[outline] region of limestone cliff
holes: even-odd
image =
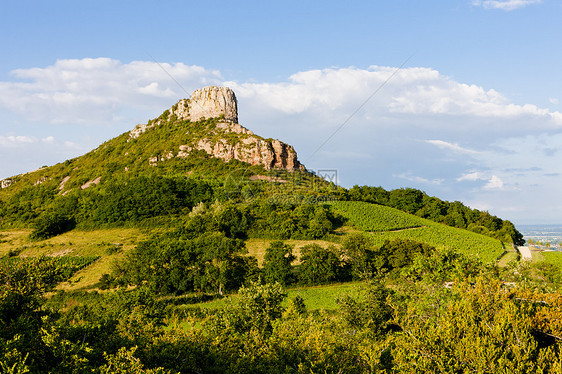
[[[129,133],[131,139],[137,138],[149,129],[160,125],[164,120],[177,122],[177,125],[187,126],[186,142],[177,149],[169,150],[161,154],[150,157],[148,161],[150,165],[155,166],[160,162],[176,157],[188,157],[193,150],[205,151],[209,155],[227,161],[234,159],[254,165],[260,165],[267,169],[284,169],[290,171],[305,170],[298,160],[297,155],[293,147],[278,140],[265,139],[255,134],[238,123],[237,101],[233,91],[229,88],[212,86],[203,88],[194,92],[190,99],[182,99],[169,110],[167,116],[151,123],[146,125],[139,125]],[[189,126],[199,121],[213,118],[220,119],[206,125],[203,131],[199,127]]]

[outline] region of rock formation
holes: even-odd
[[[255,134],[238,123],[237,102],[234,92],[230,88],[213,86],[203,88],[194,92],[190,99],[182,99],[169,110],[168,119],[195,122],[212,118],[220,118],[219,122],[208,128],[205,133],[198,134],[197,139],[186,144],[180,145],[179,149],[150,157],[148,161],[151,166],[156,166],[158,162],[168,160],[174,157],[188,157],[193,150],[201,150],[214,157],[227,161],[234,159],[254,165],[260,165],[267,169],[284,169],[290,171],[305,170],[298,160],[297,155],[293,147],[278,140],[265,139]],[[136,138],[154,126],[158,126],[160,122],[156,121],[148,125],[139,125],[130,132],[130,138]],[[221,136],[230,133],[240,134],[236,137],[228,136]]]
[[[210,86],[194,91],[190,99],[184,99],[179,101],[170,111],[170,115],[174,115],[181,120],[188,120],[195,122],[207,118],[218,118],[223,116],[224,120],[229,122],[238,123],[237,101],[233,91],[229,88],[223,87]]]

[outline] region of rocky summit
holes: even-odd
[[[263,166],[266,170],[277,169],[284,169],[290,171],[305,170],[304,166],[298,161],[296,152],[292,146],[278,140],[266,139],[255,134],[238,123],[237,99],[233,91],[227,87],[210,86],[194,91],[189,99],[182,99],[168,110],[165,117],[151,123],[136,126],[130,133],[131,140],[137,138],[150,129],[163,123],[173,121],[186,125],[189,135],[190,125],[209,119],[219,119],[214,125],[206,128],[177,148],[158,155],[153,155],[149,160],[151,165],[156,166],[159,161],[169,160],[174,157],[188,157],[193,150],[199,150],[227,162],[233,159],[255,165]],[[234,136],[228,134],[239,134]]]

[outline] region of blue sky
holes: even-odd
[[[415,187],[447,200],[458,200],[521,224],[562,222],[562,162],[562,92],[562,38],[562,2],[551,0],[354,1],[350,2],[314,1],[256,2],[122,1],[22,1],[0,2],[0,138],[0,179],[83,154],[102,142],[156,116],[195,89],[211,84],[231,86],[238,96],[241,124],[264,136],[278,138],[294,145],[301,159],[309,169],[337,169],[342,185],[367,184],[388,188]],[[312,153],[391,75],[389,82],[317,153]],[[178,87],[154,60],[158,61],[184,88]]]

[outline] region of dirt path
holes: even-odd
[[[516,248],[519,250],[519,251],[521,255],[521,259],[523,260],[527,260],[531,261],[532,260],[532,256],[530,248],[526,246],[520,246]]]

